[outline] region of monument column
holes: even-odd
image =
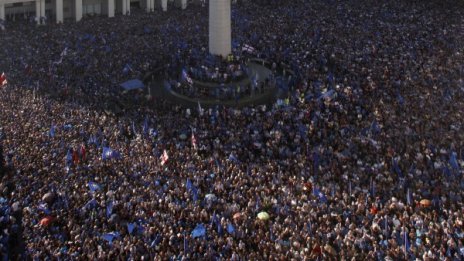
[[[63,23],[63,0],[56,0],[55,10],[56,12],[56,23]]]
[[[225,58],[231,53],[231,4],[230,0],[216,0],[212,1],[210,0],[209,3],[209,53],[216,55],[220,55]]]

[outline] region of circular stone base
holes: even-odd
[[[166,80],[160,86],[159,82],[154,88],[162,88],[163,96],[161,97],[175,103],[190,107],[198,106],[198,102],[203,107],[212,107],[217,105],[224,106],[241,107],[254,105],[271,104],[275,102],[277,98],[277,88],[266,88],[261,92],[259,92],[236,99],[232,98],[228,99],[212,97],[189,97],[179,93],[172,89],[170,85]],[[251,75],[256,76],[259,83],[271,75],[271,70],[263,65],[256,62],[250,62],[246,65],[250,68]],[[194,87],[217,89],[218,88],[225,88],[220,83],[194,81]],[[231,82],[224,85],[226,86],[237,86],[247,84],[251,84],[252,80],[250,77],[246,77],[246,78],[236,82]],[[159,93],[159,89],[158,91],[153,91],[153,93]]]

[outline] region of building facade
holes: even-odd
[[[34,20],[38,24],[53,23],[51,22],[62,23],[66,20],[80,21],[84,15],[106,15],[112,17],[118,13],[125,15],[130,14],[131,8],[139,8],[151,12],[158,8],[167,11],[168,4],[168,0],[4,0],[0,0],[0,20],[10,21],[27,20]],[[169,0],[179,7],[183,9],[187,8],[187,0]]]

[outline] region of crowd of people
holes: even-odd
[[[158,99],[146,100],[143,95],[123,95],[118,84],[123,81],[141,77],[154,68],[162,67],[164,79],[179,79],[179,69],[188,65],[189,53],[207,48],[207,7],[191,5],[185,10],[158,11],[153,14],[133,11],[130,16],[96,17],[61,25],[36,26],[7,22],[0,34],[0,71],[5,71],[9,83],[0,90],[0,114],[2,169],[0,188],[0,249],[2,258],[43,260],[60,259],[157,260],[460,260],[464,257],[463,193],[464,155],[463,123],[464,101],[464,5],[455,1],[344,1],[300,0],[283,2],[278,8],[244,1],[232,6],[233,38],[238,46],[253,45],[258,57],[277,64],[287,64],[294,73],[285,103],[242,108],[212,107],[187,108]]]

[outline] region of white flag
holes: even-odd
[[[163,155],[161,157],[161,165],[164,166],[167,162],[169,158],[169,157],[166,150],[164,150]]]

